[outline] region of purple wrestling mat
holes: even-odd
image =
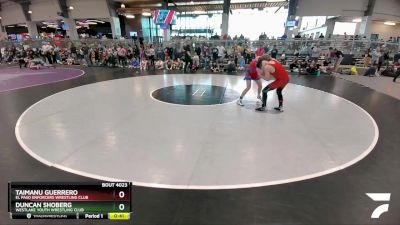
[[[82,76],[84,73],[84,71],[78,69],[68,68],[46,68],[35,70],[25,68],[21,69],[18,67],[12,67],[10,68],[0,69],[0,92],[8,91],[13,90],[30,87],[46,84],[72,79]]]

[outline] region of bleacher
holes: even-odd
[[[287,64],[288,66],[293,60],[293,54],[297,49],[300,54],[299,59],[301,60],[306,58],[306,56],[310,54],[312,47],[318,45],[324,55],[328,52],[329,47],[337,48],[345,54],[349,54],[353,55],[353,60],[349,63],[343,62],[342,67],[347,68],[354,64],[358,68],[363,69],[364,56],[366,53],[368,48],[374,49],[378,47],[385,47],[389,52],[390,59],[393,59],[394,54],[400,52],[400,43],[392,43],[379,41],[344,39],[344,37],[337,37],[333,39],[301,39],[279,40],[259,40],[255,41],[245,40],[218,40],[196,39],[181,39],[164,42],[152,43],[155,47],[159,47],[163,48],[169,46],[177,49],[181,49],[186,45],[207,45],[211,48],[217,46],[223,46],[228,49],[240,44],[243,48],[248,48],[254,51],[261,46],[268,46],[271,50],[275,45],[279,53],[286,52]],[[73,44],[78,47],[85,43],[89,46],[109,46],[118,44],[125,45],[131,45],[138,44],[138,42],[131,39],[119,40],[105,39],[107,40],[97,39],[82,39],[77,41],[73,41],[68,39],[60,39],[56,40],[52,39],[44,40],[28,40],[18,43],[7,41],[0,41],[0,47],[9,47],[16,44],[28,45],[35,48],[39,48],[44,42],[55,44],[61,47],[67,48]]]

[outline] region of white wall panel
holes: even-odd
[[[400,22],[400,0],[377,0],[376,3],[373,16],[374,19],[389,20],[391,20]]]
[[[400,24],[395,25],[397,26],[392,26],[386,25],[382,22],[381,22],[376,21],[372,23],[371,29],[371,33],[374,34],[379,34],[379,38],[383,38],[385,41],[389,39],[391,37],[396,37],[400,36]]]
[[[14,24],[25,23],[25,17],[22,10],[21,6],[17,4],[7,4],[7,6],[4,6],[3,5],[1,14],[2,18],[2,24],[3,26],[10,25]]]
[[[32,21],[50,21],[60,19],[62,18],[57,15],[58,14],[56,13],[61,11],[57,0],[32,0],[32,4],[30,6],[30,10],[32,10],[32,12],[31,17]]]
[[[98,18],[110,18],[110,14],[106,0],[68,0],[67,2],[68,6],[73,6],[74,8],[75,9],[71,11],[72,18],[77,19]]]
[[[364,12],[367,8],[368,0],[299,0],[299,3],[297,11],[297,15],[302,16],[339,16],[337,15],[346,16],[362,16]]]

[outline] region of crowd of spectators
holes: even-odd
[[[81,43],[79,47],[71,43],[68,47],[63,48],[49,43],[45,43],[39,48],[34,48],[28,45],[16,45],[7,48],[3,47],[0,52],[0,61],[7,63],[17,63],[22,67],[34,68],[52,66],[58,64],[72,65],[95,66],[114,67],[133,68],[143,70],[153,69],[182,70],[185,72],[195,71],[199,69],[208,69],[217,72],[240,69],[244,69],[245,65],[255,58],[255,54],[250,47],[240,44],[226,48],[221,45],[213,45],[205,43],[199,44],[175,46],[169,45],[161,47],[150,44],[145,44],[140,42],[130,44],[90,45],[85,43]]]
[[[196,71],[200,69],[216,72],[243,70],[255,57],[269,53],[271,57],[279,60],[291,70],[306,74],[313,74],[337,72],[344,57],[343,52],[338,49],[330,47],[328,51],[323,51],[318,43],[305,52],[297,48],[292,49],[288,55],[285,49],[280,49],[275,45],[261,44],[256,47],[252,46],[241,37],[234,37],[235,40],[239,40],[228,46],[211,42],[187,42],[183,40],[171,43],[179,43],[179,45],[169,44],[162,46],[156,46],[139,41],[126,43],[111,42],[107,43],[88,44],[84,41],[77,46],[71,42],[65,47],[44,42],[40,48],[35,48],[28,45],[15,45],[11,47],[3,47],[0,51],[0,61],[8,63],[18,63],[20,67],[27,67],[33,69],[52,66],[59,64],[72,65],[115,67],[130,68],[142,70],[154,69],[159,70],[177,70],[185,73]],[[378,75],[382,67],[386,68],[388,64],[388,52],[383,48],[369,49],[365,55],[364,67],[377,67],[374,75]]]

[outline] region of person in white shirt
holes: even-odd
[[[160,70],[164,69],[164,62],[160,59],[158,59],[155,64],[156,69]]]
[[[149,69],[148,68],[148,61],[144,58],[142,58],[140,64],[140,69],[141,71]]]
[[[193,70],[197,71],[199,69],[200,63],[200,59],[198,55],[196,54],[192,57],[193,63]]]
[[[148,56],[150,63],[151,66],[155,66],[155,50],[152,45],[150,45],[148,51]]]
[[[286,65],[286,55],[285,51],[283,51],[280,57],[281,63],[282,65]]]
[[[224,47],[220,45],[220,46],[217,47],[218,51],[218,57],[221,58],[225,56],[225,48]]]
[[[321,53],[321,50],[318,45],[313,47],[312,46],[311,53],[311,60],[317,63]]]

